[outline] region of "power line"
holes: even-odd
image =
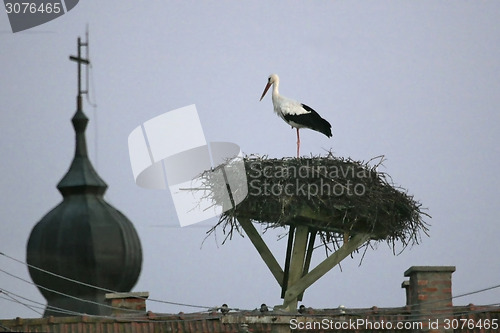
[[[0,252],[0,254],[7,258],[29,267],[62,279],[91,288],[111,293],[119,293],[116,291],[96,286],[60,275],[37,267],[26,263],[22,261]],[[410,308],[417,305],[427,305],[451,300],[457,298],[468,296],[500,288],[500,284],[480,289],[450,297],[407,305]],[[167,301],[136,296],[135,298],[144,300],[172,305],[200,308],[210,310],[214,308],[214,307],[195,305],[183,303]],[[53,291],[62,295],[82,301],[93,303],[103,306],[114,308],[111,306],[107,306],[100,303],[93,302],[55,291]],[[11,276],[30,284],[38,286],[38,285],[0,269],[0,271]],[[415,314],[410,313],[406,316],[411,316],[420,317],[425,314],[421,313]],[[431,311],[445,310],[450,308],[448,307],[441,308],[435,308]],[[373,310],[367,310],[364,314],[369,314],[373,314]],[[52,290],[42,286],[39,287],[51,291]],[[356,314],[363,314],[362,312],[356,312]],[[129,309],[130,312],[135,311]],[[120,309],[123,310],[127,309]]]
[[[85,316],[93,318],[106,319],[115,321],[116,317],[112,316],[100,315],[95,315],[79,312],[68,310],[53,306],[48,306],[46,307],[52,311],[74,316]],[[27,298],[1,288],[0,293],[13,295],[17,297],[32,303],[38,304],[43,306],[37,306],[29,305],[18,300],[13,300],[5,298],[0,296],[0,298],[11,302],[15,302],[23,305],[32,307],[42,309],[44,308],[44,304]],[[196,321],[200,318],[185,318],[183,319],[174,319],[162,320],[154,319],[154,323],[176,322]],[[148,319],[144,319],[144,315],[136,316],[120,316],[120,318],[131,320],[135,322],[152,322]],[[213,315],[211,318],[214,319]]]
[[[42,315],[42,313],[36,310],[31,306],[18,300],[12,296],[8,293],[3,290],[0,290],[0,292],[1,294],[6,296],[7,297],[2,297],[0,294],[0,298],[10,301],[12,301],[22,305],[26,307],[31,310],[40,315]]]
[[[500,288],[500,285],[496,285],[494,286],[493,286],[485,288],[470,292],[463,293],[453,297],[451,298],[458,298],[471,295],[478,293],[479,293],[491,290],[498,288]]]
[[[115,309],[119,309],[122,311],[138,312],[136,310],[119,308],[108,305],[93,301],[81,298],[71,295],[43,286],[37,284],[20,277],[6,271],[0,268],[0,272],[2,272],[5,274],[20,280],[26,283],[33,285],[37,287],[53,293],[59,294],[59,295],[73,299],[78,301],[96,305],[107,308]]]
[[[27,263],[15,258],[8,255],[0,251],[0,255],[4,256],[9,259],[26,266],[42,272],[65,280],[73,283],[85,286],[91,288],[109,293],[120,293],[110,289],[104,288],[73,279],[51,272],[38,267]],[[213,307],[211,306],[196,305],[177,302],[167,301],[151,298],[147,298],[139,296],[134,297],[140,299],[148,301],[161,303],[165,304],[181,306],[197,308],[204,309],[209,309]],[[25,279],[19,278],[28,283],[33,284],[31,281],[23,280]],[[13,276],[17,278],[19,277]]]
[[[440,309],[428,309],[432,312],[421,312],[417,314],[379,314],[382,315],[391,322],[416,322],[424,320],[428,318],[437,319],[443,319],[464,316],[473,314],[490,312],[492,311],[491,307],[497,307],[500,312],[500,304],[496,303],[496,304],[483,305],[483,309],[470,310],[449,314],[441,314],[431,311],[437,311]],[[86,316],[88,317],[112,320],[116,320],[117,317],[101,315],[90,315],[83,313],[65,310],[57,307],[50,306],[52,311],[75,316]],[[182,319],[166,319],[164,320],[154,319],[154,323],[167,323],[178,322],[199,321],[201,318],[184,318]],[[344,316],[355,315],[353,316],[367,315],[378,316],[372,310],[368,310],[364,312],[355,311],[351,313],[339,314],[340,316]],[[143,316],[133,318],[135,317],[126,316],[125,318],[134,322],[139,323],[151,322],[150,318],[145,320]],[[40,302],[34,301],[6,290],[0,290],[5,295],[10,294],[33,303],[43,305]],[[2,297],[0,297],[9,301],[14,301],[30,308],[36,307],[14,299],[11,295],[8,296],[14,300],[10,300]],[[309,314],[308,316],[320,318],[327,316],[331,316],[331,314]],[[279,316],[289,316],[294,317],[298,315],[295,313],[280,313]],[[12,329],[2,326],[5,329],[10,330]],[[401,316],[408,317],[402,320]],[[450,307],[442,309],[450,310]],[[251,311],[249,310],[241,310],[244,311]],[[416,317],[414,318],[407,318],[409,317]],[[238,309],[232,309],[239,311]]]
[[[449,301],[453,299],[471,295],[495,289],[500,288],[500,285],[495,285],[490,287],[484,288],[450,297],[406,305],[410,309],[407,314],[403,314],[407,317],[413,317],[415,318],[420,317],[431,316],[434,318],[446,318],[451,316],[449,315],[444,315],[441,317],[436,317],[435,312],[444,311],[449,311],[450,307],[446,306],[435,308],[426,309],[426,312],[418,312],[413,308],[418,305],[419,306],[426,306],[446,301]],[[459,316],[464,314],[473,313],[478,313],[491,311],[491,309],[486,308],[482,310],[475,310],[465,311],[457,314],[453,314],[453,316]],[[351,314],[353,315],[373,315],[375,314],[372,309],[368,309],[365,311],[356,311]],[[500,303],[494,303],[487,305],[481,305],[484,307],[498,307],[498,310],[500,310]],[[392,316],[396,317],[402,314],[396,314],[394,315],[385,315],[388,316]],[[346,315],[350,314],[345,309]],[[407,321],[411,321],[413,319],[407,319]],[[322,316],[319,313],[318,316]]]
[[[78,315],[86,315],[88,314],[73,311],[57,307],[56,306],[46,305],[42,303],[22,296],[7,290],[3,289],[1,290],[0,290],[3,294],[8,295],[12,299],[3,298],[5,297],[0,297],[1,298],[5,299],[5,300],[13,302],[14,301],[19,304],[26,306],[26,307],[42,309],[42,310],[46,308],[51,310],[51,311],[69,315],[77,316]],[[14,299],[11,295],[13,295],[26,301],[29,302],[34,303],[39,305],[37,306],[33,305],[29,305],[26,303]],[[31,309],[41,315],[43,315],[43,313],[37,311],[33,309]]]

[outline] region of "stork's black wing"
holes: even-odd
[[[308,113],[301,114],[297,115],[286,114],[283,116],[286,121],[290,123],[291,122],[295,123],[300,125],[322,133],[328,137],[332,137],[331,128],[331,124],[320,116],[315,110],[305,104],[301,104],[302,106]]]

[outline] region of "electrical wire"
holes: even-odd
[[[4,299],[8,301],[17,303],[29,308],[35,312],[43,316],[43,312],[39,312],[33,309],[36,308],[42,310],[48,309],[54,312],[75,316],[80,315],[86,315],[83,313],[76,312],[69,310],[49,305],[46,305],[37,301],[32,300],[9,291],[2,289],[0,292],[8,296],[10,299],[0,296],[0,298]],[[39,305],[30,305],[26,303],[14,298],[12,295],[22,299],[28,302],[34,303]]]
[[[454,298],[452,299],[458,298],[475,294],[483,292],[492,290],[498,288],[500,288],[500,285],[496,285],[494,286],[493,286],[485,288],[470,292],[468,292],[451,297]]]
[[[9,299],[0,296],[0,298],[8,301],[17,303],[25,306],[42,309],[46,308],[52,311],[73,316],[84,316],[92,318],[102,319],[106,319],[111,320],[115,322],[117,317],[113,316],[99,315],[95,315],[79,312],[68,310],[53,306],[48,305],[46,306],[42,303],[27,298],[6,290],[4,289],[0,289],[0,294],[8,295],[13,299]],[[143,323],[149,323],[152,321],[149,319],[144,319],[144,314],[142,313],[139,315],[132,316],[128,315],[121,315],[120,318],[136,322]],[[200,319],[198,318],[170,319],[166,320],[160,320],[156,318],[154,320],[155,323],[178,322],[196,321]],[[13,295],[26,301],[40,305],[41,306],[34,306],[14,299],[9,295]],[[196,314],[195,312],[190,314]],[[36,313],[43,314],[38,312]],[[213,316],[210,318],[214,318]]]
[[[495,289],[500,288],[500,285],[495,285],[490,287],[484,288],[450,297],[406,305],[406,307],[410,309],[409,312],[404,314],[405,317],[410,318],[405,321],[411,321],[419,318],[432,316],[433,319],[440,318],[446,318],[450,317],[450,314],[444,314],[440,317],[436,316],[436,312],[443,311],[451,311],[449,306],[436,307],[425,309],[425,311],[423,312],[412,308],[418,305],[419,307],[426,306],[438,303],[449,301],[453,299],[471,295],[476,294]],[[497,311],[500,311],[500,303],[493,303],[495,304],[483,305],[484,309],[473,310],[469,310],[461,312],[456,314],[452,314],[453,317],[462,315],[470,313],[475,313],[488,312],[493,309],[487,307],[498,307]],[[358,311],[352,312],[352,315],[376,315],[372,309],[366,309],[366,311]],[[385,315],[391,317],[399,317],[403,314],[397,314],[393,315]],[[318,316],[322,316],[319,313]]]
[[[133,312],[137,313],[137,311],[132,309],[124,309],[116,307],[89,300],[88,300],[71,295],[43,286],[37,284],[20,277],[17,276],[2,269],[0,269],[0,272],[2,272],[5,274],[20,280],[24,282],[35,286],[41,289],[66,297],[82,302],[83,302],[107,308],[114,309],[118,309],[121,311],[126,311]]]
[[[0,256],[1,255],[20,264],[47,274],[63,279],[67,281],[87,287],[106,292],[111,293],[120,293],[120,292],[105,288],[100,287],[66,277],[43,269],[27,263],[15,258],[8,255],[3,252],[0,252]],[[173,305],[189,307],[204,309],[210,309],[214,307],[212,306],[194,305],[185,303],[175,302],[137,296],[134,298],[142,299],[148,301],[166,304]],[[25,279],[19,278],[26,282],[33,284],[31,281],[23,280]]]
[[[6,295],[9,295],[10,299],[5,298],[0,296],[0,298],[23,305],[43,316],[43,313],[35,310],[32,308],[44,309],[48,309],[54,312],[74,316],[91,316],[84,313],[72,311],[49,305],[45,305],[39,302],[35,301],[5,290],[6,289],[2,289],[1,292]],[[33,303],[40,304],[40,306],[29,305],[14,298],[10,294],[14,295],[17,297]],[[115,318],[113,317],[107,317],[110,318]]]
[[[384,314],[384,318],[385,322],[415,322],[424,321],[428,319],[436,320],[437,319],[448,319],[456,317],[461,317],[479,313],[490,312],[492,311],[491,307],[498,307],[498,311],[500,311],[499,303],[482,306],[490,308],[465,311],[452,314],[441,314],[437,316],[435,312],[419,313],[417,318],[402,319],[401,316],[408,317],[406,314],[402,314],[392,315]],[[116,317],[101,315],[90,315],[66,310],[55,307],[49,307],[55,312],[77,316],[84,316],[101,319],[106,319],[115,321]],[[163,319],[155,318],[153,323],[165,323],[199,321],[199,317],[195,318],[171,319]],[[121,320],[129,320],[136,323],[151,323],[151,319],[144,319],[144,316],[136,317],[128,317],[123,316]],[[18,297],[33,303],[40,304],[39,302],[30,300],[17,294],[1,290],[5,294],[10,293]],[[310,314],[306,316],[320,318],[328,316],[327,314]],[[297,313],[280,313],[279,316],[284,316],[297,317]],[[356,316],[357,318],[364,313],[361,312],[350,313]],[[365,314],[369,314],[375,317],[378,315],[368,310]],[[11,330],[10,328],[1,325],[4,329]],[[349,314],[338,314],[341,316],[349,316]],[[26,304],[16,300],[16,303]],[[438,309],[432,309],[432,311],[436,311]],[[247,316],[253,314],[244,314]],[[257,316],[261,316],[260,312]],[[237,309],[231,309],[234,310],[240,311]],[[211,319],[215,319],[213,316]],[[219,318],[223,315],[221,314]],[[329,316],[331,318],[331,313]]]
[[[22,261],[0,252],[0,255],[26,266],[65,280],[88,287],[107,292],[114,293],[119,293],[109,289],[103,288],[72,279],[63,276],[37,267],[26,263]],[[489,287],[467,292],[450,297],[407,305],[411,309],[412,307],[417,305],[422,306],[428,306],[428,305],[447,301],[458,298],[472,295],[500,288],[500,285],[495,285]],[[213,307],[174,302],[148,298],[137,296],[136,298],[148,301],[157,302],[166,304],[190,307],[195,307],[209,310],[217,310],[217,307]],[[409,310],[412,311],[404,316],[411,318],[414,317],[416,318],[428,315],[434,315],[432,311],[449,310],[449,307],[442,307],[440,308],[433,308],[428,310],[432,312],[418,312],[413,313],[414,310]],[[4,273],[28,283],[38,286],[38,285],[0,269],[0,272],[4,272]],[[373,310],[368,309],[364,312],[355,311],[355,315],[373,315]],[[491,308],[482,310],[467,311],[463,313],[475,313],[491,311]],[[91,301],[80,299],[70,295],[66,295],[56,291],[52,291],[69,297],[78,299],[82,301],[91,302]],[[104,306],[104,304],[93,302],[94,303]],[[51,290],[40,285],[41,288]],[[455,316],[464,315],[462,313],[455,315]],[[489,306],[495,306],[499,304],[493,304]],[[205,311],[201,311],[200,313],[207,312]],[[236,311],[240,309],[232,309]],[[251,311],[249,310],[241,310],[244,311]],[[444,316],[449,318],[449,315]]]
[[[40,304],[39,306],[31,305],[27,304],[29,303],[22,302],[9,295],[10,299],[3,297],[0,296],[0,298],[4,299],[8,301],[17,303],[29,308],[33,311],[43,316],[43,312],[39,312],[33,308],[37,308],[43,310],[48,309],[52,311],[50,312],[54,312],[72,316],[85,315],[84,313],[81,313],[69,310],[64,309],[49,305],[45,305],[36,301],[32,300],[5,290],[1,290],[5,294],[10,294],[15,295],[15,296],[26,300],[29,302]]]
[[[88,314],[73,311],[57,307],[56,306],[46,305],[40,302],[33,300],[27,298],[7,290],[3,289],[0,290],[3,294],[9,294],[10,298],[15,299],[10,295],[13,295],[26,301],[29,302],[34,303],[39,305],[37,306],[33,305],[29,305],[26,303],[22,302],[18,300],[15,300],[15,302],[30,308],[47,309],[52,310],[50,311],[73,316],[79,316],[77,315],[84,316]],[[0,298],[2,298],[12,302],[13,300],[8,299],[1,297]],[[41,315],[43,315],[43,313],[41,313],[32,309],[34,311]]]
[[[0,298],[13,302],[20,304],[26,307],[36,313],[40,315],[42,315],[44,314],[34,309],[33,306],[31,306],[18,300],[12,296],[7,292],[4,290],[0,290]],[[7,296],[5,297],[1,296],[3,295]]]

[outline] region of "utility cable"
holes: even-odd
[[[57,277],[73,283],[81,285],[98,290],[110,293],[121,293],[110,289],[100,287],[66,277],[43,269],[27,263],[15,258],[8,255],[0,251],[0,255],[4,256],[9,259],[26,266],[44,273]],[[152,298],[148,298],[139,296],[135,296],[135,298],[142,299],[148,301],[161,303],[165,304],[181,306],[197,308],[204,309],[210,309],[214,307],[212,306],[195,305],[184,303],[168,301],[161,300]],[[30,283],[32,282],[22,279],[26,282]]]

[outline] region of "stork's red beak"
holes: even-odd
[[[267,92],[269,88],[270,88],[272,84],[270,82],[268,83],[267,84],[261,97],[260,100],[261,101]]]

